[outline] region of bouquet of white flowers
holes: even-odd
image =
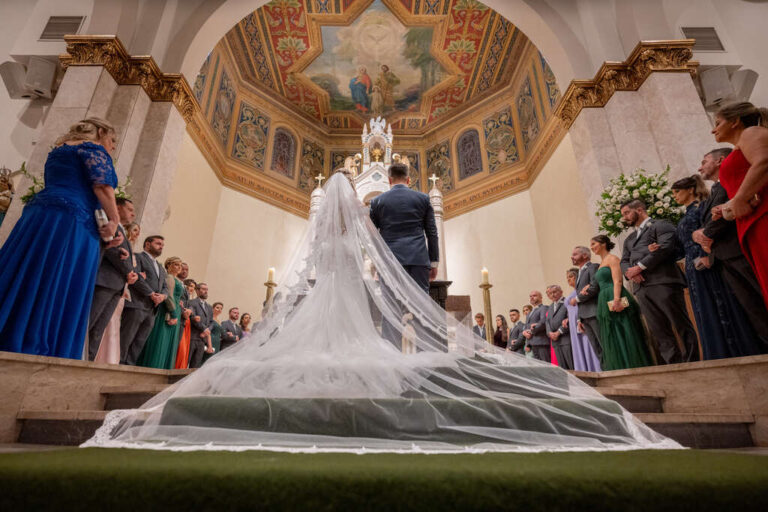
[[[618,235],[627,228],[622,221],[620,210],[621,204],[632,199],[639,199],[645,203],[649,216],[656,219],[664,219],[676,224],[685,211],[684,207],[674,201],[668,181],[669,165],[664,171],[656,174],[647,174],[645,170],[639,169],[629,175],[622,174],[611,180],[609,186],[601,193],[601,198],[597,203],[597,210],[596,214],[600,220],[600,230],[609,235]]]

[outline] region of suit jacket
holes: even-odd
[[[486,326],[485,324],[482,328],[476,325],[474,325],[472,329],[475,334],[480,337],[484,339],[486,339]]]
[[[711,211],[713,207],[725,203],[729,199],[725,190],[719,182],[715,182],[711,189],[710,195],[700,206],[701,221],[703,228],[704,235],[713,239],[712,248],[712,253],[717,259],[726,260],[738,257],[743,257],[735,222],[728,221],[723,218],[713,221]]]
[[[626,274],[627,269],[640,263],[646,267],[641,274],[646,281],[639,284],[632,282],[634,292],[641,287],[657,285],[668,285],[686,286],[686,281],[676,261],[679,250],[675,227],[670,223],[663,220],[651,219],[641,232],[638,239],[637,232],[631,233],[624,243],[621,264],[622,273]],[[647,247],[652,243],[658,243],[661,247],[652,253]]]
[[[600,266],[597,263],[587,262],[582,268],[578,276],[576,284],[578,307],[578,317],[583,319],[596,317],[597,311],[597,297],[599,293],[599,286],[594,278],[595,274]],[[581,290],[589,284],[589,288],[586,293],[581,293]]]
[[[525,343],[519,343],[518,340],[522,335],[525,325],[522,321],[518,321],[518,322],[511,326],[508,338],[507,348],[514,351],[519,352],[524,352]]]
[[[388,191],[376,197],[371,201],[370,214],[371,219],[390,249],[402,265],[409,265],[430,266],[430,262],[439,262],[438,234],[433,209],[428,195],[411,189],[401,183],[393,187]],[[423,242],[426,236],[427,243]]]
[[[528,340],[522,335],[522,331],[517,341],[533,346],[549,345],[550,341],[546,334],[546,314],[548,310],[548,307],[541,304],[536,306],[528,316],[523,330],[532,330],[532,337]],[[530,327],[535,324],[535,327]]]
[[[242,329],[239,324],[234,322],[230,320],[226,320],[221,323],[222,328],[222,332],[221,341],[224,343],[234,343],[236,340],[236,336],[238,339],[242,339],[243,335]]]
[[[132,248],[122,227],[118,225],[118,231],[123,234],[124,239],[123,243],[117,247],[107,249],[103,251],[96,279],[96,286],[118,291],[123,289],[126,283],[127,276],[134,268],[131,256],[132,252]],[[120,260],[120,249],[125,249],[128,253],[128,259]]]
[[[551,304],[547,309],[546,324],[547,333],[558,331],[561,335],[555,343],[562,345],[570,345],[569,327],[563,327],[562,323],[568,316],[567,307],[566,309],[564,298],[559,299],[561,300]]]
[[[150,296],[153,292],[168,295],[168,289],[166,280],[167,274],[163,266],[158,262],[157,266],[159,274],[156,272],[154,264],[151,257],[143,251],[139,253],[135,253],[136,263],[136,271],[139,275],[138,279],[134,284],[129,287],[131,294],[131,301],[126,301],[125,308],[155,309],[156,307]],[[146,277],[141,276],[141,272],[145,273]]]
[[[213,315],[212,306],[198,297],[190,301],[190,309],[192,309],[192,313],[190,317],[191,327],[191,340],[198,340],[202,342],[201,333],[207,329],[211,329],[214,322]],[[194,320],[196,316],[200,317],[199,321]]]

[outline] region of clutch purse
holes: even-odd
[[[620,302],[624,308],[628,308],[630,306],[628,298],[624,296],[625,297],[621,297]],[[609,309],[614,301],[612,300],[607,302]]]

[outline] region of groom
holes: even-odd
[[[433,210],[428,194],[409,189],[410,181],[407,165],[397,163],[390,166],[389,175],[390,190],[376,197],[371,201],[370,216],[374,224],[379,230],[380,234],[404,269],[425,292],[429,293],[429,282],[436,278],[439,256],[438,234]]]

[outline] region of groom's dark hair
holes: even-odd
[[[398,181],[405,181],[408,177],[408,166],[401,163],[395,163],[390,166],[388,172],[391,179]]]

